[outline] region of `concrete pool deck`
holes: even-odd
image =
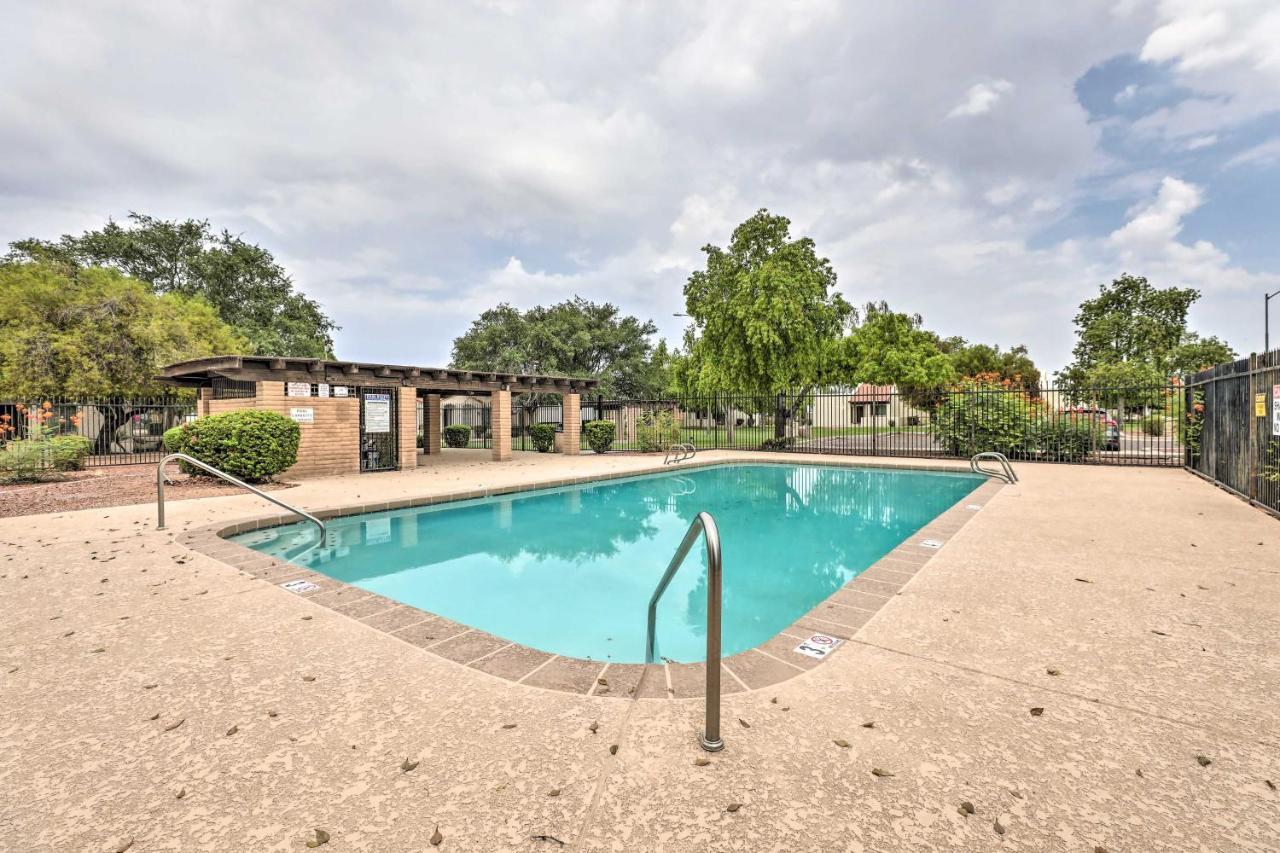
[[[908,583],[819,668],[770,687],[724,696],[725,750],[697,767],[701,700],[627,701],[537,689],[460,665],[254,578],[179,543],[182,531],[265,512],[252,495],[171,502],[168,531],[154,531],[154,507],[142,505],[0,520],[0,850],[55,851],[301,850],[318,827],[331,835],[323,850],[427,850],[438,825],[442,851],[560,850],[624,851],[1147,850],[1276,850],[1279,823],[1280,741],[1280,523],[1182,471],[1024,464],[1020,484],[1000,489]],[[308,481],[283,496],[306,507],[367,503],[654,467],[653,458],[521,455],[499,466],[460,451],[417,471]],[[761,459],[767,455],[718,452],[699,457]]]

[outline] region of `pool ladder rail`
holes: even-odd
[[[326,525],[318,518],[306,511],[282,501],[239,479],[183,453],[172,453],[161,459],[157,466],[157,529],[161,530],[165,529],[165,488],[167,481],[165,474],[165,465],[171,461],[179,460],[247,490],[272,503],[298,515],[319,527],[321,542],[325,539]]]
[[[700,512],[691,524],[657,586],[648,604],[646,646],[646,667],[656,662],[656,607],[674,576],[700,537],[705,540],[707,563],[707,606],[705,706],[705,719],[704,730],[699,738],[701,747],[710,753],[723,750],[724,743],[720,735],[720,704],[722,585],[722,559],[720,538],[715,520],[708,512]]]
[[[990,451],[974,454],[970,460],[971,472],[985,475],[1002,481],[1008,484],[1013,484],[1019,482],[1018,478],[1008,458],[1002,453]],[[998,471],[982,467],[980,461],[984,459],[991,459],[997,461],[1000,465],[1002,470]]]
[[[692,443],[675,443],[670,446],[664,458],[663,464],[674,464],[691,459],[696,455],[697,449]]]

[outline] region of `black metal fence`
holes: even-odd
[[[88,441],[90,450],[85,465],[93,466],[156,462],[163,456],[162,433],[196,415],[195,401],[191,397],[162,396],[143,398],[46,398],[0,402],[0,447],[14,441],[38,441],[60,435],[77,434]]]
[[[1280,513],[1280,349],[1202,371],[1190,379],[1185,390],[1187,448],[1185,465],[1192,471],[1256,505]]]
[[[1016,460],[1175,467],[1184,464],[1182,432],[1184,397],[1182,385],[1171,383],[1157,386],[1059,389],[986,386],[955,390],[901,391],[891,386],[865,386],[769,396],[723,395],[647,400],[583,400],[583,423],[600,418],[615,423],[614,451],[664,451],[671,443],[686,442],[702,449],[760,449],[844,455],[915,457],[967,457],[981,451],[999,451]]]

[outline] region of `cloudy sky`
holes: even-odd
[[[1280,5],[1273,0],[1126,0],[1055,2],[635,2],[240,2],[70,3],[7,3],[0,61],[0,241],[80,231],[135,210],[163,217],[205,217],[271,249],[341,325],[339,357],[429,365],[447,363],[451,341],[482,310],[502,300],[524,307],[581,295],[654,320],[673,341],[681,330],[682,286],[706,242],[726,243],[733,226],[761,206],[786,215],[832,259],[849,300],[885,299],[941,332],[1006,346],[1025,342],[1044,368],[1068,361],[1075,305],[1123,271],[1203,290],[1192,324],[1245,352],[1261,348],[1261,295],[1280,286]]]

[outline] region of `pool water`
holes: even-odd
[[[311,549],[318,533],[310,524],[288,525],[234,537],[250,548],[308,566],[323,574],[525,646],[565,656],[632,663],[643,662],[648,599],[696,513],[707,510],[718,523],[723,547],[723,654],[727,656],[765,642],[980,484],[983,478],[969,474],[777,464],[736,464],[692,469],[476,500],[339,518],[330,521],[327,545]],[[706,589],[705,550],[700,543],[674,578],[657,610],[658,654],[674,661],[695,662],[705,657]]]

